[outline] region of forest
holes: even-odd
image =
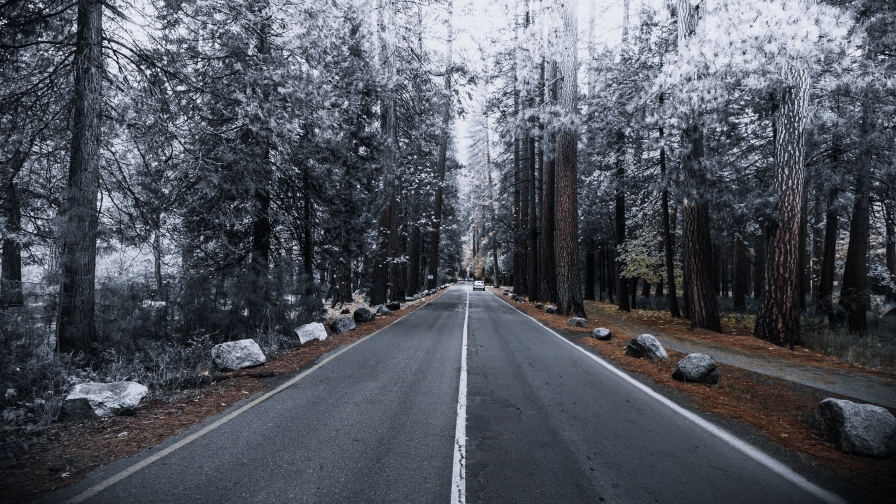
[[[738,316],[754,324],[754,336],[783,347],[810,346],[822,351],[896,356],[891,308],[896,302],[896,139],[894,135],[896,3],[891,0],[622,1],[621,35],[607,43],[600,2],[509,0],[490,6],[495,16],[475,51],[459,50],[458,8],[475,12],[476,5],[452,0],[234,0],[101,1],[3,0],[0,4],[0,332],[0,382],[5,412],[28,396],[46,422],[58,416],[61,395],[73,382],[141,377],[156,389],[177,388],[207,373],[211,344],[253,336],[267,353],[296,344],[293,329],[353,300],[377,307],[468,276],[511,287],[518,296],[555,305],[559,313],[584,316],[583,300],[608,300],[624,311],[646,307],[689,319],[692,326],[720,332],[720,318]],[[456,126],[468,124],[464,154]]]

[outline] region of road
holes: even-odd
[[[820,502],[837,500],[755,450],[680,408],[555,334],[487,292],[469,292],[469,284],[460,284],[396,323],[327,359],[279,392],[207,425],[203,432],[184,435],[138,457],[107,468],[47,501],[81,500],[93,503],[160,503],[399,502],[418,503],[460,501],[472,503],[563,502]],[[458,402],[466,403],[465,422],[458,414]],[[465,374],[461,372],[464,341],[467,345]],[[458,394],[462,376],[467,394]],[[465,439],[454,438],[465,431]]]

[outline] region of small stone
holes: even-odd
[[[545,313],[550,314],[556,314],[557,310],[557,307],[553,305],[548,305],[545,309]]]
[[[380,305],[382,306],[377,307],[376,314],[381,315],[387,315],[391,313],[391,310],[385,306]]]
[[[416,301],[416,298],[408,296],[408,297],[405,298],[405,302],[409,303],[412,302]]]
[[[266,362],[266,357],[256,342],[251,339],[245,339],[236,341],[223,343],[213,346],[211,352],[213,361],[218,368],[224,370],[235,370],[262,365]]]
[[[356,329],[356,322],[351,318],[342,316],[336,318],[331,325],[331,331],[335,334],[339,334]]]
[[[844,451],[879,457],[885,457],[889,455],[896,455],[896,418],[884,408],[869,404],[855,403],[851,401],[827,398],[820,402],[819,409],[826,429]]]
[[[572,327],[583,328],[587,328],[587,319],[580,317],[574,317],[567,320],[567,325]]]
[[[663,347],[655,337],[649,334],[641,334],[629,342],[625,348],[626,354],[635,358],[646,358],[652,362],[659,360],[664,360],[668,359],[668,355]]]
[[[346,315],[351,313],[351,311],[347,308],[343,308],[340,313],[342,315]]]
[[[537,309],[543,309],[544,305],[541,303],[539,302],[534,305],[534,307]]]
[[[592,331],[592,337],[596,339],[604,341],[609,340],[613,337],[613,333],[609,330],[605,328],[597,328]]]
[[[353,314],[354,321],[357,323],[363,323],[370,322],[374,320],[376,315],[373,311],[364,307],[362,307],[355,310]]]
[[[385,305],[385,307],[391,311],[396,311],[401,309],[401,303],[399,302],[391,302]]]
[[[300,342],[303,345],[310,341],[315,340],[323,341],[327,339],[327,335],[326,330],[323,324],[318,322],[314,322],[298,327],[294,331]]]
[[[688,382],[714,384],[717,383],[720,377],[720,373],[716,364],[710,356],[702,353],[693,353],[688,355],[677,363],[672,375],[673,378],[680,381]]]

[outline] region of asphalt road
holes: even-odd
[[[468,318],[465,474],[466,503],[655,502],[691,503],[712,502],[823,502],[819,498],[694,421],[487,292],[469,292],[469,285],[460,284],[410,315],[339,354],[291,386],[111,485],[103,481],[164,449],[166,445],[99,471],[86,481],[48,499],[60,503],[99,484],[105,487],[85,500],[92,503],[202,503],[389,502],[426,503],[451,501],[459,379],[465,314]]]

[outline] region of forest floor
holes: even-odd
[[[615,305],[605,302],[585,301],[589,325],[587,329],[568,327],[568,316],[547,314],[530,303],[512,301],[498,289],[488,288],[497,296],[544,324],[590,348],[618,367],[638,374],[675,394],[684,394],[692,407],[739,424],[743,423],[762,433],[774,444],[796,454],[801,462],[835,474],[851,488],[850,494],[843,497],[864,502],[896,502],[896,457],[881,459],[845,453],[826,435],[818,410],[818,403],[826,397],[858,399],[849,395],[834,393],[793,380],[796,370],[811,369],[819,384],[849,381],[849,376],[855,376],[857,384],[848,390],[859,391],[866,380],[896,389],[896,373],[854,366],[798,346],[792,351],[774,346],[753,337],[747,327],[732,319],[723,320],[723,334],[691,328],[687,320],[671,318],[666,312],[636,309],[629,312],[619,312]],[[688,353],[703,349],[712,354],[727,353],[776,364],[768,367],[776,373],[764,373],[717,361],[722,377],[716,385],[685,383],[673,379],[671,375],[676,363]],[[644,332],[652,334],[663,342],[669,354],[669,360],[655,363],[626,356],[624,348],[629,340]],[[613,340],[602,341],[589,337],[595,327],[604,327],[614,332]],[[896,414],[896,407],[880,404]],[[676,344],[682,348],[685,352],[675,350]]]
[[[261,392],[275,387],[297,372],[309,368],[324,354],[370,335],[391,324],[444,293],[446,288],[369,323],[359,324],[355,330],[329,337],[323,342],[315,340],[277,355],[260,367],[216,374],[212,383],[202,388],[183,390],[176,397],[154,398],[143,402],[128,416],[116,416],[77,422],[55,423],[47,425],[8,426],[0,432],[0,504],[32,502],[47,494],[81,481],[97,467],[137,454],[212,417]]]

